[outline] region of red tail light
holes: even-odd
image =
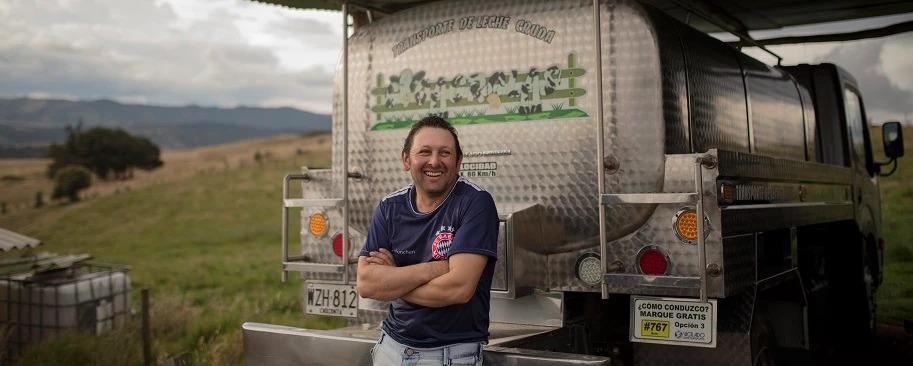
[[[639,265],[642,273],[648,275],[661,275],[666,273],[668,269],[668,259],[662,252],[656,249],[647,249],[642,252],[639,259]]]
[[[333,241],[333,248],[334,252],[337,256],[342,257],[343,255],[343,244],[342,233],[338,233],[334,236]],[[349,249],[351,249],[351,241],[349,241],[350,244]]]

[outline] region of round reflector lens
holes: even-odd
[[[594,255],[586,255],[578,260],[577,271],[578,278],[589,285],[596,285],[602,282],[602,264],[600,258]]]
[[[657,249],[646,249],[641,255],[639,261],[639,265],[642,273],[648,275],[660,275],[665,274],[668,268],[668,262],[665,255]]]
[[[695,211],[691,210],[680,211],[676,218],[675,229],[680,237],[685,240],[692,241],[697,239],[697,216]]]
[[[308,227],[311,234],[316,237],[320,237],[326,234],[328,226],[327,225],[327,217],[320,213],[316,213],[310,216]]]
[[[333,248],[334,252],[337,256],[342,257],[343,253],[343,244],[342,233],[338,233],[334,236],[333,241]]]

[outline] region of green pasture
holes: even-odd
[[[882,210],[883,234],[887,244],[884,255],[885,265],[885,279],[878,293],[878,322],[902,326],[903,319],[913,319],[913,126],[906,125],[905,130],[905,139],[906,157],[900,158],[897,170],[892,176],[880,178]],[[875,161],[886,161],[882,151],[881,128],[872,128],[871,133]],[[890,166],[881,168],[889,170]]]
[[[344,324],[340,321],[303,315],[301,280],[292,272],[288,283],[280,283],[281,217],[282,180],[285,174],[299,172],[301,166],[329,166],[329,151],[316,156],[302,156],[279,162],[267,162],[263,166],[249,165],[245,168],[198,174],[190,178],[69,205],[52,204],[41,209],[0,217],[0,226],[40,239],[44,242],[39,250],[60,253],[91,253],[95,261],[130,265],[134,293],[132,306],[139,310],[139,288],[149,288],[154,364],[184,353],[195,365],[220,365],[243,364],[240,325],[248,321],[321,329],[337,327]],[[142,349],[138,315],[131,325],[106,336],[97,338],[70,333],[33,348],[17,365],[142,365]],[[293,245],[297,244],[294,225],[291,234]]]

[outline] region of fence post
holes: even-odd
[[[151,359],[150,338],[149,319],[148,288],[141,288],[142,325],[143,351],[144,366],[151,366]]]

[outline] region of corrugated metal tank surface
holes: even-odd
[[[358,29],[349,40],[348,166],[361,168],[367,178],[349,181],[350,215],[354,238],[363,238],[375,206],[384,196],[410,183],[399,157],[410,124],[428,114],[444,114],[457,128],[465,154],[463,174],[491,193],[500,207],[540,204],[545,208],[542,227],[551,228],[544,246],[532,249],[541,254],[567,253],[595,247],[598,230],[596,144],[597,89],[592,1],[497,1],[469,0],[433,3],[397,13]],[[618,161],[618,172],[606,176],[606,193],[663,193],[665,155],[721,149],[805,160],[806,149],[803,116],[799,89],[783,72],[752,60],[727,45],[674,20],[656,10],[631,1],[604,1],[601,6],[602,99],[605,152]],[[615,240],[637,231],[655,211],[655,205],[612,205],[607,207],[607,240]],[[342,197],[342,66],[337,67],[333,122],[333,188],[313,190],[330,197]],[[328,249],[313,258],[326,263],[336,258]],[[363,243],[353,241],[355,252]]]
[[[692,151],[701,153],[713,148],[741,152],[749,152],[747,111],[744,86],[741,69],[736,57],[736,51],[727,45],[718,41],[679,22],[678,28],[681,35],[687,71],[688,88],[690,97],[690,124]]]
[[[665,132],[665,154],[682,154],[692,152],[689,121],[688,81],[682,40],[678,30],[678,23],[670,20],[668,15],[654,8],[646,7],[645,11],[656,30],[655,34],[661,61],[663,104],[663,113]]]
[[[456,124],[467,163],[491,163],[493,174],[468,177],[491,193],[499,205],[543,204],[548,216],[542,219],[559,232],[546,234],[559,239],[538,250],[546,254],[595,245],[591,238],[597,236],[596,137],[597,92],[592,1],[484,1],[472,0],[429,4],[395,14],[359,29],[349,40],[349,164],[364,169],[367,179],[350,182],[352,229],[364,232],[379,199],[411,182],[399,158],[408,125],[402,121],[415,120],[430,113],[448,113],[448,119]],[[606,185],[608,192],[629,193],[661,192],[663,183],[665,134],[662,74],[655,30],[640,4],[626,1],[604,2],[601,15],[604,115],[606,153],[619,159],[619,173],[607,176]],[[651,215],[653,206],[626,205],[608,207],[609,238],[617,238],[634,231]],[[341,197],[342,125],[341,93],[342,67],[338,68],[334,101],[334,197]],[[409,37],[440,24],[453,29],[412,43]],[[500,90],[499,101],[485,98],[489,90]],[[538,73],[539,83],[523,82],[524,77]],[[483,115],[487,118],[471,123],[453,122]],[[466,106],[457,99],[465,100],[485,102]],[[472,15],[475,25],[461,29]],[[680,125],[676,135],[686,135]],[[523,116],[522,108],[533,109]],[[519,94],[519,102],[509,99]]]
[[[776,69],[744,55],[740,54],[740,62],[745,71],[745,82],[749,97],[751,113],[751,132],[753,148],[752,152],[757,154],[801,160],[806,160],[805,143],[806,134],[802,122],[804,118],[803,108],[796,82],[786,72]]]

